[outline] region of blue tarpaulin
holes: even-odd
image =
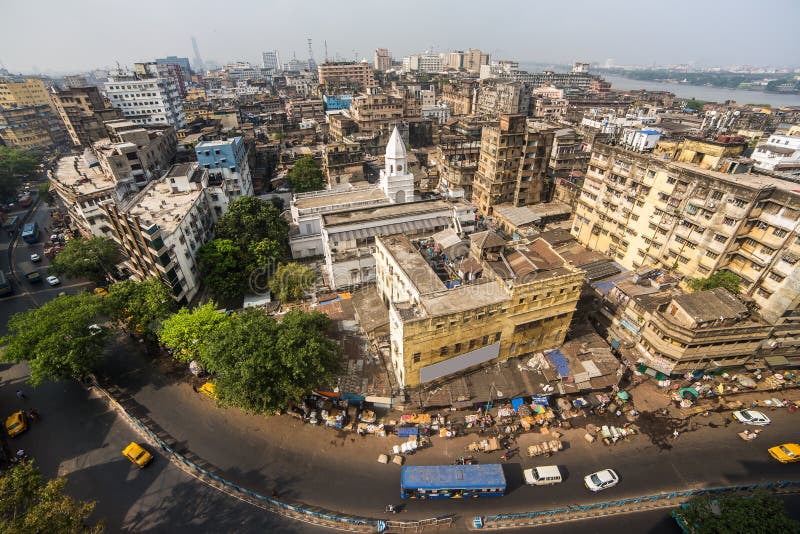
[[[524,402],[523,398],[516,398],[511,401],[513,409],[518,412],[519,407],[523,404],[524,404]]]
[[[537,404],[545,406],[549,406],[549,404],[548,397],[544,395],[536,395],[532,397],[532,400],[533,404]]]
[[[564,355],[557,349],[545,353],[552,363],[561,377],[566,377],[570,375],[568,363]]]
[[[399,437],[404,437],[417,436],[419,432],[416,427],[400,427],[396,430]]]
[[[604,282],[599,282],[592,285],[592,287],[604,296],[608,295],[608,294],[613,288],[615,284],[614,281],[602,281]]]

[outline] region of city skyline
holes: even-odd
[[[283,60],[308,58],[306,38],[313,39],[315,59],[320,63],[325,57],[324,44],[327,40],[328,58],[371,60],[375,48],[388,48],[394,58],[426,50],[438,52],[475,47],[487,51],[496,59],[567,64],[579,59],[599,64],[612,60],[617,64],[644,65],[657,64],[796,66],[798,46],[791,29],[800,14],[800,4],[776,0],[759,5],[759,9],[784,14],[767,28],[753,28],[745,14],[745,2],[679,3],[656,20],[640,4],[621,0],[608,4],[580,3],[567,15],[553,5],[516,5],[510,2],[495,3],[489,12],[474,4],[481,17],[470,17],[471,3],[408,3],[402,11],[391,14],[375,10],[372,3],[355,2],[342,12],[323,11],[323,3],[307,2],[300,20],[295,2],[277,1],[266,5],[241,2],[229,4],[233,14],[248,13],[248,17],[238,17],[236,25],[217,24],[208,15],[216,5],[204,0],[191,3],[192,10],[179,3],[166,5],[145,0],[134,10],[119,8],[91,0],[76,3],[47,2],[15,6],[17,20],[38,20],[34,30],[23,24],[10,25],[8,17],[0,35],[0,61],[10,72],[71,73],[173,55],[193,58],[191,35],[196,37],[204,60],[220,63],[242,60],[258,64],[262,51],[278,49]],[[76,34],[64,21],[74,17],[78,8],[83,26],[92,30]],[[716,21],[701,27],[700,21]],[[318,15],[307,16],[317,8]],[[54,41],[64,46],[52,47]]]

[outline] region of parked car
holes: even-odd
[[[614,486],[619,482],[619,478],[615,471],[611,469],[605,469],[586,476],[584,479],[585,485],[590,491],[596,492],[604,490]]]
[[[770,455],[781,463],[791,463],[800,461],[800,444],[792,443],[786,443],[767,449]]]
[[[41,261],[42,257],[38,254],[34,253],[30,255],[30,261],[35,263]]]
[[[104,288],[100,287],[94,289],[93,293],[96,295],[103,297],[107,297],[109,295],[108,291]]]
[[[771,420],[767,416],[760,412],[751,410],[742,410],[733,412],[733,418],[742,423],[757,426],[764,426],[770,424]]]
[[[48,276],[46,280],[50,286],[56,286],[60,284],[61,283],[59,278],[55,276]]]
[[[14,437],[24,432],[28,428],[26,415],[24,411],[17,411],[12,414],[6,419],[5,426],[7,432],[10,437]]]
[[[559,467],[555,465],[548,466],[539,466],[529,469],[523,470],[523,476],[527,485],[550,485],[557,484],[562,482],[562,476]]]
[[[138,467],[141,468],[145,467],[153,458],[151,454],[142,446],[135,442],[131,442],[128,446],[123,449],[122,454]]]
[[[200,392],[213,399],[217,399],[216,386],[212,381],[206,381],[199,389]]]

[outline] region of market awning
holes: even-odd
[[[524,402],[523,398],[514,398],[516,399],[512,399],[511,403],[514,410],[518,412],[519,411],[519,407],[523,405],[525,403]]]
[[[690,395],[694,396],[695,398],[699,397],[699,392],[694,388],[681,388],[678,392],[682,399],[683,398],[687,398],[687,394]]]

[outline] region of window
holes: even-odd
[[[724,196],[723,192],[718,190],[714,190],[711,194],[711,198],[714,200],[721,200]]]
[[[724,217],[723,222],[726,225],[731,226],[735,225],[736,221],[735,219],[728,217]]]
[[[705,255],[710,258],[713,259],[715,259],[719,257],[719,254],[709,250],[710,251],[706,251]]]
[[[449,347],[445,346],[444,346],[440,348],[440,356],[444,356],[448,355],[449,351]]]
[[[494,341],[496,342],[500,341],[501,334],[500,332],[496,332],[494,336]]]
[[[771,296],[772,293],[760,287],[757,291],[757,295],[760,297],[767,299]]]
[[[743,207],[746,205],[746,201],[742,199],[736,198],[733,201],[734,205],[737,207]]]
[[[482,345],[484,345],[488,344],[489,337],[487,336],[483,336],[482,341]]]
[[[721,234],[716,234],[714,238],[716,242],[724,243],[727,241],[727,237],[725,235]]]
[[[778,237],[785,237],[788,233],[787,231],[781,228],[774,228],[772,233]]]
[[[475,347],[476,343],[476,340],[474,339],[469,341],[469,349],[471,350]]]
[[[460,343],[456,343],[454,349],[455,352],[457,353],[461,352],[462,348],[462,344]]]
[[[771,280],[778,282],[782,282],[785,278],[785,277],[781,275],[774,272],[770,272],[768,276]]]
[[[421,354],[418,352],[413,354],[413,363],[418,363],[420,362]]]

